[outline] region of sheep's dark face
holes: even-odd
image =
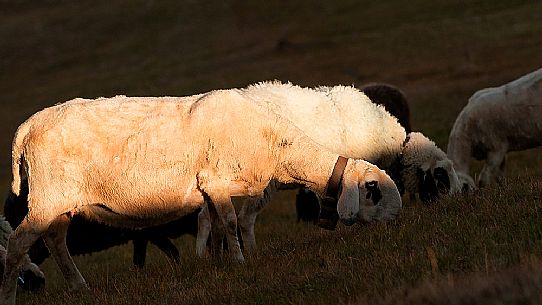
[[[433,166],[425,165],[417,169],[416,175],[417,175],[419,195],[421,200],[425,203],[433,202],[437,200],[442,196],[455,193],[460,190],[460,185],[458,177],[450,160],[438,160]]]
[[[393,219],[398,215],[402,207],[401,197],[395,184],[388,175],[377,167],[367,162],[358,160],[354,166],[347,168],[343,177],[342,186],[342,190],[337,205],[339,216],[342,222],[347,225],[351,225],[356,222],[370,223],[369,222]]]
[[[35,268],[31,268],[26,270],[21,271],[17,281],[19,286],[24,290],[30,291],[34,291],[42,289],[45,285],[45,278],[43,273],[35,265]]]
[[[296,202],[297,222],[301,221],[317,223],[320,210],[320,204],[318,198],[315,193],[303,187],[300,188],[296,197]]]

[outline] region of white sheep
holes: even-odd
[[[44,238],[71,289],[85,288],[86,283],[68,253],[65,242],[70,215],[77,214],[111,225],[136,228],[160,224],[183,216],[202,206],[205,200],[212,203],[226,231],[227,242],[235,260],[243,260],[236,234],[237,220],[231,201],[231,196],[259,196],[272,178],[284,183],[301,183],[321,195],[338,196],[338,213],[346,223],[358,219],[361,212],[365,217],[394,218],[401,208],[401,199],[396,186],[387,174],[368,162],[343,158],[336,154],[323,149],[287,120],[270,109],[254,102],[239,89],[213,91],[209,93],[186,97],[137,98],[121,96],[93,100],[77,99],[45,109],[33,115],[18,128],[13,141],[12,158],[12,192],[19,194],[23,167],[29,180],[29,213],[9,238],[3,284],[0,290],[0,304],[15,304],[17,268],[31,244],[40,236]],[[346,160],[341,176],[337,176],[337,160]],[[338,195],[339,185],[343,192]]]
[[[244,95],[284,116],[314,141],[326,149],[345,157],[366,160],[389,172],[396,183],[410,193],[420,193],[421,197],[436,197],[435,189],[447,187],[440,192],[456,193],[461,189],[452,163],[443,151],[421,133],[415,132],[407,134],[396,118],[390,115],[383,106],[373,104],[364,93],[354,87],[346,86],[322,87],[311,89],[278,82],[264,82],[249,87],[241,92]],[[429,183],[428,178],[434,179],[433,186],[426,190],[423,186]]]
[[[460,190],[459,181],[452,163],[443,152],[430,140],[418,131],[407,135],[395,117],[391,116],[383,107],[372,103],[364,93],[353,87],[343,86],[311,88],[304,88],[274,81],[256,84],[240,91],[243,96],[247,96],[256,103],[284,116],[312,139],[326,149],[343,156],[356,159],[364,159],[387,171],[398,186],[410,193],[417,193],[424,202],[434,201],[440,194],[455,193]],[[257,215],[266,204],[268,200],[258,198],[246,204],[251,207],[243,210],[238,217],[246,252],[255,249],[254,223]],[[323,227],[334,228],[326,220]],[[274,192],[276,188],[271,188],[270,193]]]
[[[28,290],[35,290],[39,289],[43,287],[45,282],[45,277],[43,273],[38,266],[32,263],[28,255],[25,255],[22,260],[22,264],[18,271],[19,275],[17,279],[19,284],[23,289]],[[8,239],[12,232],[12,229],[9,223],[5,220],[4,216],[0,215],[0,270],[3,270],[6,256],[6,249],[5,249]]]
[[[471,157],[486,161],[481,171],[478,181],[478,186],[485,186],[504,175],[506,152],[529,149],[542,145],[542,68],[499,87],[482,89],[473,94],[457,118],[450,133],[447,152],[448,156],[453,162],[464,189],[471,189],[475,187],[474,181],[469,174]]]

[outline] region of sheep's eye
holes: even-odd
[[[378,181],[370,181],[365,183],[365,187],[367,191],[366,198],[367,199],[372,199],[374,205],[378,204],[378,203],[382,197],[382,193],[378,187]]]
[[[378,186],[378,182],[376,181],[369,181],[371,182],[366,182],[365,186],[367,187],[365,188],[374,188]]]
[[[434,171],[433,175],[436,181],[437,189],[438,189],[440,193],[446,193],[449,191],[450,187],[450,182],[447,171],[443,168],[435,168]]]

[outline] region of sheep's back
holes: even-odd
[[[241,93],[263,108],[273,112],[289,121],[315,142],[330,151],[349,158],[363,159],[372,162],[386,158],[392,159],[400,153],[406,134],[403,127],[383,107],[373,104],[365,94],[352,87],[337,86],[312,89],[274,82],[275,83],[263,83],[249,87]]]

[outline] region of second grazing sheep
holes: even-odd
[[[401,199],[396,186],[387,174],[366,161],[347,159],[323,149],[302,131],[269,105],[258,104],[241,90],[232,89],[185,97],[138,98],[121,96],[94,100],[77,99],[45,109],[35,114],[18,127],[13,141],[12,190],[16,196],[20,194],[22,173],[26,172],[29,185],[29,212],[8,240],[4,280],[0,290],[0,304],[15,304],[17,270],[24,255],[35,241],[42,235],[71,289],[86,288],[86,282],[75,265],[66,247],[66,235],[69,224],[69,215],[79,215],[111,225],[134,228],[163,224],[193,212],[206,202],[212,205],[225,229],[228,246],[235,260],[242,261],[243,257],[236,234],[237,218],[231,200],[231,196],[260,196],[271,180],[275,179],[282,183],[301,183],[322,196],[337,198],[337,213],[346,224],[361,219],[393,219],[401,210]]]
[[[459,182],[452,163],[443,151],[421,133],[414,132],[407,135],[403,127],[381,106],[377,106],[356,88],[340,86],[311,89],[278,82],[263,82],[249,87],[241,92],[261,104],[266,105],[272,110],[285,116],[313,140],[329,151],[351,158],[368,160],[388,172],[400,190],[418,194],[423,202],[430,202],[445,194],[452,194],[459,191]],[[253,224],[259,210],[250,208],[250,212],[240,216],[239,221],[240,226]],[[247,250],[255,248],[255,237],[253,233],[243,237]],[[334,224],[324,217],[320,217],[321,226],[328,229],[334,229]],[[306,201],[299,205],[316,206],[315,202]],[[253,229],[242,229],[242,232],[253,232]],[[265,204],[253,205],[262,208]],[[243,217],[251,218],[246,222]]]
[[[513,81],[498,87],[488,88],[478,91],[471,96],[467,104],[459,114],[450,133],[447,152],[448,156],[454,163],[464,189],[466,190],[474,188],[475,184],[469,173],[471,157],[486,161],[480,173],[478,181],[479,186],[486,186],[495,180],[504,176],[506,154],[511,151],[517,151],[542,146],[542,69],[538,69]]]
[[[392,116],[396,117],[398,121],[404,128],[407,134],[412,132],[410,113],[410,108],[405,94],[398,88],[389,84],[379,83],[369,83],[360,87],[360,90],[374,103],[383,106]]]

